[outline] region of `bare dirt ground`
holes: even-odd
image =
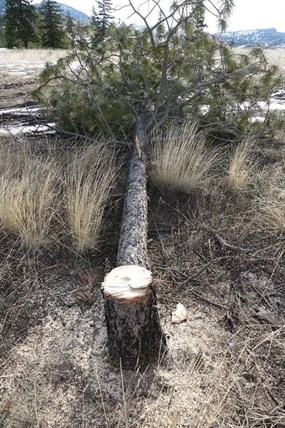
[[[38,83],[37,79],[33,78],[24,82],[19,79],[18,82],[16,78],[14,82],[9,81],[12,79],[7,79],[7,82],[0,83],[0,108],[8,107],[12,107],[18,105],[22,105],[32,99],[31,93],[35,90]]]
[[[135,372],[123,371],[111,365],[108,356],[103,304],[100,287],[103,277],[115,264],[122,198],[115,195],[107,211],[98,249],[84,258],[76,255],[69,249],[45,248],[41,253],[31,254],[20,248],[17,239],[0,234],[0,366],[0,428],[18,428],[165,427],[169,428],[196,427],[285,427],[285,363],[284,312],[285,306],[284,235],[270,231],[255,222],[250,193],[221,193],[216,189],[204,194],[186,195],[162,191],[150,184],[149,233],[149,258],[158,295],[162,326],[167,336],[168,353],[158,366]],[[0,80],[0,106],[10,107],[31,100],[31,92],[36,84],[36,77],[23,81],[19,76]],[[283,156],[285,141],[280,141],[262,156],[263,161],[275,167]],[[188,309],[188,321],[177,325],[171,324],[171,314],[179,301]]]
[[[0,108],[9,107],[24,104],[32,99],[31,93],[36,89],[38,82],[38,76],[39,72],[44,66],[46,62],[54,63],[59,58],[65,55],[65,51],[41,50],[34,50],[28,51],[23,49],[17,50],[12,50],[0,49]]]

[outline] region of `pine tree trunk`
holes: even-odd
[[[147,139],[142,121],[138,121],[136,129],[135,147],[130,164],[122,219],[121,230],[117,260],[117,267],[106,276],[102,287],[105,300],[105,311],[107,326],[110,356],[115,363],[121,364],[123,368],[132,369],[157,361],[165,353],[166,344],[165,337],[161,329],[156,302],[155,288],[152,284],[151,272],[146,269],[147,263],[147,204],[146,181],[146,169],[144,151]]]

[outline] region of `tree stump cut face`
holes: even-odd
[[[105,297],[111,298],[115,300],[122,300],[126,301],[135,299],[136,300],[141,297],[145,296],[152,282],[152,275],[150,271],[143,267],[134,265],[127,265],[121,266],[115,268],[105,276],[104,281],[102,284],[102,289],[104,293]]]

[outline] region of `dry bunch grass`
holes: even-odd
[[[151,158],[153,165],[152,177],[157,184],[164,187],[168,187],[189,193],[193,190],[204,186],[215,177],[214,169],[220,157],[220,151],[217,149],[210,148],[203,133],[198,131],[196,123],[191,124],[187,124],[183,126],[173,126],[168,129],[164,135],[157,133],[153,138],[151,152]]]
[[[69,161],[64,171],[60,166],[60,159],[57,152],[49,151],[44,155],[36,152],[29,143],[13,141],[0,146],[0,223],[4,232],[18,236],[24,246],[33,249],[45,246],[53,241],[66,241],[66,235],[71,234],[75,250],[81,253],[94,246],[97,240],[106,202],[116,174],[116,169],[114,155],[106,145],[98,144],[82,148],[73,154],[69,154]]]
[[[284,161],[281,161],[277,166],[265,168],[262,174],[262,180],[260,192],[256,198],[259,211],[258,219],[264,229],[273,231],[279,233],[285,233],[285,193],[284,176],[285,168]]]
[[[79,151],[74,155],[70,164],[67,169],[65,176],[66,202],[67,222],[74,246],[79,253],[83,253],[87,250],[95,247],[98,237],[103,214],[108,196],[114,182],[116,175],[116,168],[114,155],[106,145],[98,144],[94,144]]]
[[[54,159],[32,156],[27,147],[23,142],[23,146],[16,144],[1,148],[1,165],[0,188],[0,221],[4,231],[20,236],[22,242],[26,247],[34,249],[45,245],[50,242],[50,227],[56,211],[57,187],[59,175],[59,171],[58,166]]]
[[[232,152],[230,156],[229,163],[227,180],[227,184],[230,190],[241,190],[243,189],[254,181],[256,173],[257,163],[251,149],[252,149],[252,140],[246,139],[236,147]]]

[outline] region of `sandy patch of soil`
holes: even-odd
[[[3,79],[1,79],[0,84],[0,108],[11,107],[20,105],[29,102],[33,101],[32,93],[36,88],[38,84],[38,81],[35,77],[30,80],[24,81],[17,80],[20,78],[11,79],[11,76],[6,83],[3,83]]]

